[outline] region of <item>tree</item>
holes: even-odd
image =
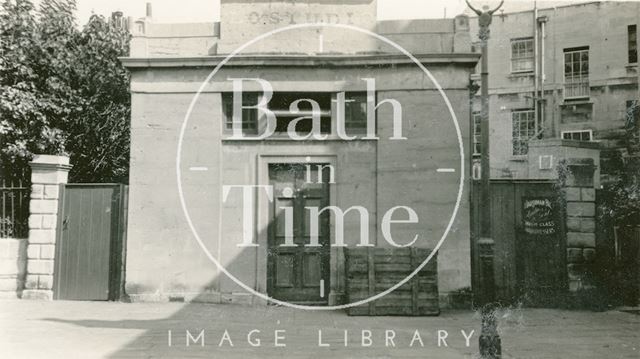
[[[607,223],[614,225],[640,225],[640,105],[636,99],[628,108],[625,118],[624,135],[622,141],[624,145],[623,150],[625,154],[621,160],[622,164],[616,174],[616,180],[609,184],[605,187],[600,206],[601,219]]]
[[[129,117],[130,111],[129,76],[117,57],[128,55],[129,33],[103,17],[94,15],[82,29],[77,28],[74,15],[76,0],[43,0],[37,11],[30,0],[3,0],[0,12],[0,137],[0,159],[6,175],[21,171],[36,153],[69,155],[74,166],[70,173],[70,182],[121,182],[127,180],[129,163]]]

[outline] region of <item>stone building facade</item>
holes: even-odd
[[[583,299],[598,300],[593,291],[597,282],[601,290],[607,291],[607,280],[617,269],[613,249],[617,241],[602,222],[598,222],[596,192],[618,178],[623,169],[630,169],[625,126],[640,119],[637,103],[639,97],[638,44],[637,29],[640,22],[640,4],[636,2],[585,1],[573,3],[542,4],[537,9],[533,1],[528,10],[509,12],[495,12],[488,44],[489,111],[491,179],[516,183],[544,180],[555,186],[564,181],[563,214],[565,222],[560,249],[562,261],[567,268],[562,277],[562,288],[571,293],[584,293]],[[480,170],[480,121],[481,99],[478,91],[472,98],[471,131],[473,139],[472,174],[477,180],[483,175]],[[476,51],[480,51],[477,17],[470,17],[470,25]],[[480,82],[479,65],[471,79],[479,88]],[[501,238],[496,240],[519,242],[523,240],[517,237],[512,240]]]
[[[469,210],[467,188],[468,152],[469,77],[479,57],[471,51],[468,18],[409,21],[376,21],[376,0],[306,2],[222,0],[220,23],[161,25],[149,17],[132,24],[132,56],[121,60],[131,72],[132,113],[131,158],[127,248],[126,293],[134,300],[194,300],[253,303],[261,301],[246,288],[287,301],[334,305],[346,303],[345,249],[332,245],[343,228],[346,249],[362,245],[364,231],[371,246],[393,248],[383,225],[391,208],[404,205],[413,208],[420,219],[404,226],[394,224],[393,237],[405,245],[418,233],[414,247],[435,248],[441,237],[449,232],[437,255],[438,285],[443,307],[449,294],[470,288]],[[278,250],[272,241],[299,235],[305,240],[310,219],[297,206],[314,202],[346,210],[359,205],[367,215],[345,214],[343,226],[337,224],[335,215],[320,218],[320,240],[325,252],[296,254],[277,253],[283,260],[270,259]],[[264,79],[274,88],[269,107],[277,117],[275,133],[266,138],[254,138],[265,131],[264,115],[247,110],[243,111],[242,134],[254,139],[234,137],[233,78],[253,79],[242,82],[249,104],[264,96],[265,84],[254,79]],[[313,99],[320,105],[320,129],[326,140],[293,141],[286,131],[293,118],[290,103],[301,98]],[[346,95],[346,130],[357,138],[348,140],[339,137],[340,94]],[[273,199],[260,189],[244,198],[237,186],[272,186]],[[375,137],[366,131],[367,114],[375,114]],[[328,26],[294,27],[304,21]],[[229,53],[258,37],[230,59]],[[392,44],[397,44],[413,54],[413,60]],[[286,230],[290,214],[294,225],[291,234]],[[375,100],[379,107],[372,111],[368,100]],[[322,181],[310,181],[320,170]],[[395,123],[400,105],[402,124]],[[226,274],[211,261],[218,261]],[[416,64],[426,67],[431,76]],[[365,31],[353,31],[352,25]]]
[[[489,53],[490,129],[491,178],[512,178],[516,179],[553,177],[553,170],[563,158],[594,158],[598,173],[595,186],[599,188],[601,180],[607,182],[611,173],[621,166],[620,158],[625,156],[622,140],[626,118],[634,100],[638,99],[637,28],[640,21],[640,4],[635,2],[592,1],[502,14],[496,13],[492,22]],[[543,142],[535,146],[539,149],[549,143],[556,147],[562,140],[572,153],[564,157],[555,155],[552,151],[530,153],[532,144],[537,141]],[[477,96],[473,106],[475,121],[479,121],[480,101]],[[477,39],[477,18],[470,19],[472,36]],[[601,148],[601,160],[594,157],[593,147]],[[479,141],[475,141],[475,159],[479,161]],[[479,75],[474,75],[474,79],[479,81]],[[637,117],[639,112],[630,112]]]

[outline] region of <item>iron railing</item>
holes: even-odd
[[[17,179],[12,180],[6,179],[0,179],[0,238],[27,238],[28,234],[29,201],[30,197],[30,185],[28,181]]]
[[[589,97],[590,93],[589,78],[588,74],[577,74],[573,75],[565,75],[564,92],[564,99],[579,98],[584,98]]]

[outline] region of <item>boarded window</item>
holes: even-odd
[[[533,38],[525,38],[521,39],[511,39],[511,72],[529,72],[533,71],[534,65],[534,49]]]
[[[528,153],[528,141],[536,134],[534,112],[533,110],[520,110],[512,112],[512,154],[516,156],[525,155]]]

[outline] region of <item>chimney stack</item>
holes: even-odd
[[[150,19],[152,18],[152,5],[149,1],[147,4],[146,2],[146,17]]]

